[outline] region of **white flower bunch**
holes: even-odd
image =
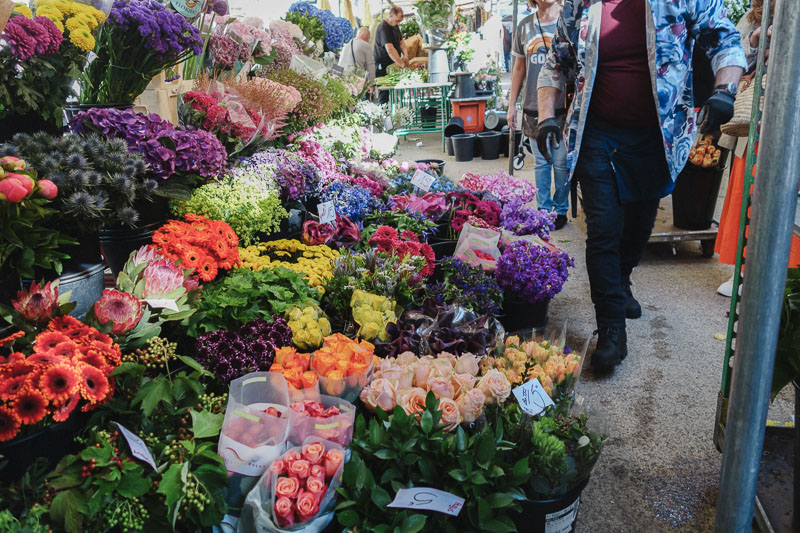
[[[724,0],[728,17],[736,24],[747,11],[751,4],[751,0]]]

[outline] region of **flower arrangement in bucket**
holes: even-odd
[[[313,43],[320,41],[324,43],[324,50],[335,52],[340,50],[344,44],[353,38],[353,27],[347,19],[335,16],[330,10],[320,9],[308,2],[293,2],[286,15],[286,20],[299,25],[302,29],[307,39]]]

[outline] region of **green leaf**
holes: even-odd
[[[146,416],[150,416],[158,404],[163,402],[171,405],[172,401],[172,395],[169,381],[163,377],[159,377],[149,382],[142,387],[133,399],[132,404],[134,406],[141,403],[141,407],[142,411]]]
[[[462,482],[467,481],[468,477],[464,471],[459,469],[453,469],[448,473],[451,477],[457,481]]]
[[[490,531],[494,533],[507,533],[517,531],[517,530],[513,523],[510,525],[498,519],[493,519],[486,522],[484,526],[486,531]]]
[[[202,375],[212,376],[212,374],[208,371],[194,359],[188,356],[178,355],[177,357],[185,364],[189,367]]]
[[[479,485],[483,485],[488,483],[488,482],[483,474],[479,471],[474,471],[470,477],[470,479],[474,484]]]
[[[377,486],[373,487],[370,494],[372,502],[379,508],[384,511],[386,507],[390,502],[391,504],[392,499],[388,492],[381,487],[376,485]]]
[[[383,443],[385,436],[385,431],[383,427],[377,420],[373,418],[370,422],[369,427],[369,438],[370,444],[374,447],[376,447]]]
[[[517,461],[514,466],[512,472],[513,476],[519,478],[524,478],[530,475],[531,471],[528,462],[528,457],[524,457]]]
[[[456,442],[456,447],[458,452],[463,452],[467,449],[468,439],[466,432],[460,425],[457,429],[455,434]]]
[[[356,511],[352,510],[346,510],[336,514],[337,519],[340,525],[346,528],[352,528],[359,524],[359,515]]]
[[[380,459],[387,460],[397,460],[397,455],[394,451],[387,449],[381,449],[374,453],[374,456]]]
[[[182,498],[184,483],[182,480],[182,472],[184,465],[183,463],[175,463],[170,466],[168,470],[164,473],[158,487],[157,492],[165,495],[165,501],[168,511],[168,516],[173,526],[177,518],[177,510]]]
[[[434,421],[432,413],[428,410],[423,412],[420,421],[420,427],[425,434],[429,434],[433,428]]]
[[[419,470],[422,475],[424,480],[433,483],[437,482],[439,477],[434,460],[430,457],[426,456],[422,456],[420,459],[418,464]]]
[[[485,523],[490,519],[492,515],[492,511],[490,506],[488,502],[484,499],[478,499],[478,517],[479,523],[485,530]]]
[[[116,492],[125,498],[137,498],[148,492],[152,484],[149,478],[142,476],[142,471],[133,470],[122,477],[122,478],[116,488]]]
[[[56,523],[63,526],[67,533],[83,533],[83,516],[87,510],[85,498],[81,493],[76,490],[67,490],[57,494],[49,505],[49,513],[52,520]]]
[[[214,414],[205,410],[198,412],[190,409],[190,413],[192,420],[192,428],[195,438],[200,438],[215,437],[219,435],[222,425],[224,417],[223,413]]]
[[[427,516],[420,514],[411,514],[401,524],[400,528],[403,533],[415,533],[422,530],[424,528],[427,518]]]
[[[484,468],[488,468],[496,453],[496,444],[490,435],[485,434],[482,435],[477,444],[476,457],[478,465]]]
[[[506,493],[494,493],[489,495],[487,499],[490,505],[494,508],[504,508],[509,506],[514,502],[514,498]]]

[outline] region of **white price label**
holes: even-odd
[[[323,224],[333,222],[336,220],[336,213],[333,201],[329,201],[318,204],[319,222]]]
[[[94,51],[89,51],[86,58],[87,64],[91,64],[92,62],[98,58],[98,55],[93,52]]]
[[[458,516],[465,500],[450,493],[435,489],[429,488],[411,488],[407,489],[400,489],[397,493],[394,499],[387,507],[398,508],[418,509],[434,511],[454,516]]]
[[[523,410],[530,415],[534,416],[540,413],[550,406],[554,405],[553,401],[546,392],[540,383],[538,379],[535,378],[516,388],[512,391],[518,402]]]
[[[429,191],[433,183],[437,179],[432,175],[427,173],[421,170],[417,170],[413,176],[411,182],[413,185],[426,192]]]
[[[580,497],[567,508],[557,512],[545,515],[545,533],[568,533],[571,531],[577,515],[580,501]]]
[[[115,422],[129,446],[132,455],[137,458],[147,463],[157,471],[157,468],[154,460],[149,450],[143,440],[135,434],[120,424]]]

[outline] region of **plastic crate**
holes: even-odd
[[[453,111],[453,115],[463,119],[465,132],[472,133],[482,132],[484,129],[484,120],[486,104],[486,100],[476,100],[474,101],[466,101],[460,102],[456,101],[452,101]]]

